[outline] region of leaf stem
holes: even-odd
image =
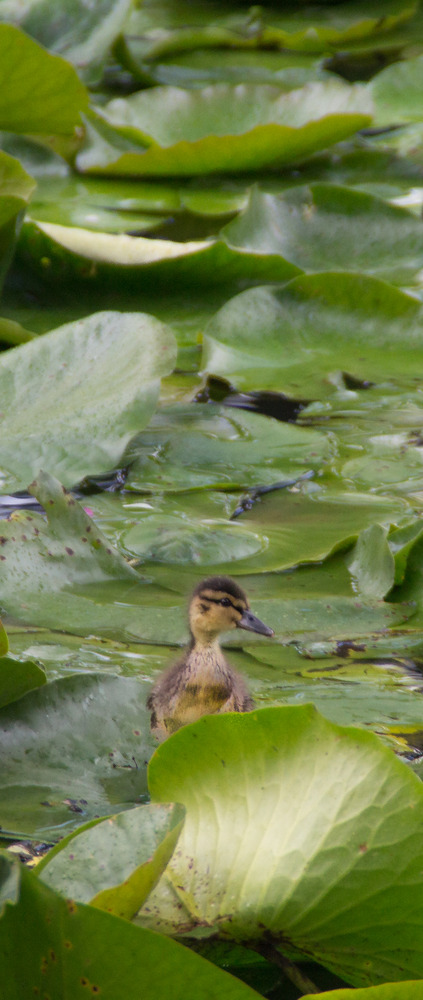
[[[302,996],[309,994],[317,994],[322,992],[314,982],[305,975],[296,964],[291,961],[285,956],[272,944],[268,942],[263,941],[254,948],[261,956],[279,967],[285,975],[296,987],[300,991]]]

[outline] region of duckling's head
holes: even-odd
[[[201,642],[211,642],[221,633],[236,627],[256,632],[268,636],[273,636],[274,632],[252,613],[249,608],[249,603],[245,593],[239,585],[231,578],[224,576],[215,576],[203,580],[195,589],[189,607],[189,620],[191,632],[195,640]]]

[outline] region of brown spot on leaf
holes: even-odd
[[[360,853],[364,854],[365,853],[368,851],[368,845],[365,843],[363,843],[359,845],[359,849]]]
[[[74,550],[70,547],[66,546],[65,551],[66,549],[67,554],[70,556],[74,555]]]

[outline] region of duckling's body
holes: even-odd
[[[234,581],[227,577],[212,577],[201,582],[195,590],[190,603],[189,614],[191,641],[182,658],[157,681],[146,704],[151,710],[151,729],[158,738],[165,738],[181,726],[196,720],[202,715],[233,711],[244,712],[253,709],[253,701],[242,678],[229,665],[221,649],[218,636],[223,632],[236,626],[270,636],[274,632],[251,613],[245,593]]]

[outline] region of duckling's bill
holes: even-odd
[[[248,609],[244,609],[241,619],[237,623],[237,627],[270,637],[274,636],[274,630],[265,624]]]

